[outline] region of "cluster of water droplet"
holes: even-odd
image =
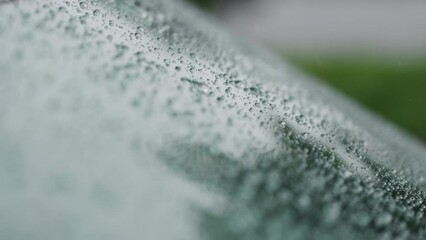
[[[138,156],[147,156],[146,151],[155,154],[187,178],[193,179],[226,197],[221,209],[200,209],[201,229],[206,238],[237,239],[313,239],[336,239],[347,238],[420,239],[426,236],[424,183],[421,177],[426,171],[425,152],[423,147],[349,101],[290,67],[277,58],[225,33],[195,10],[188,10],[186,5],[169,1],[61,1],[46,0],[33,3],[16,3],[0,6],[0,43],[5,49],[0,58],[0,70],[6,78],[0,85],[11,91],[3,96],[7,103],[0,106],[5,117],[0,118],[0,134],[14,118],[37,118],[34,124],[50,136],[80,134],[90,131],[91,138],[102,140],[108,131]],[[8,126],[30,126],[28,122],[20,120]],[[52,125],[62,126],[61,130],[50,131]],[[64,130],[72,125],[73,131]],[[73,148],[72,142],[66,147]]]

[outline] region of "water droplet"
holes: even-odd
[[[89,6],[87,2],[81,1],[79,4],[80,8],[84,10],[88,9]]]
[[[391,222],[393,218],[391,214],[387,213],[382,213],[382,214],[378,216],[375,220],[375,224],[379,227],[384,227],[391,223]]]
[[[93,11],[93,15],[96,16],[100,16],[101,13],[99,9],[97,9]]]
[[[335,203],[334,203],[326,206],[324,210],[324,221],[328,224],[334,224],[338,219],[340,215],[341,208],[339,204]]]

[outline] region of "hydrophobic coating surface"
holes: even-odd
[[[426,149],[415,140],[322,84],[298,71],[268,52],[236,38],[225,32],[211,19],[182,3],[170,0],[116,1],[69,1],[39,0],[4,3],[0,5],[0,167],[0,239],[315,239],[422,239],[426,237],[424,176],[426,168]]]

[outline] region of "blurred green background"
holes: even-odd
[[[334,54],[298,53],[297,51],[290,54],[283,53],[284,57],[291,62],[308,73],[321,79],[355,99],[363,105],[374,111],[415,135],[426,143],[426,57],[388,56],[373,57],[369,54],[351,54],[351,52]],[[213,9],[217,6],[215,0],[187,0],[208,11]]]
[[[420,58],[391,62],[384,59],[376,59],[368,57],[364,58],[347,56],[334,57],[313,57],[292,55],[286,57],[292,62],[301,68],[327,82],[355,99],[362,104],[371,109],[417,136],[424,141],[426,141],[426,105],[426,58]]]

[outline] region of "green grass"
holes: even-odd
[[[397,63],[385,60],[379,60],[345,57],[332,57],[316,59],[307,57],[293,57],[287,57],[295,64],[309,73],[323,79],[331,85],[357,100],[364,105],[411,132],[426,142],[426,59],[408,60],[403,60]]]

